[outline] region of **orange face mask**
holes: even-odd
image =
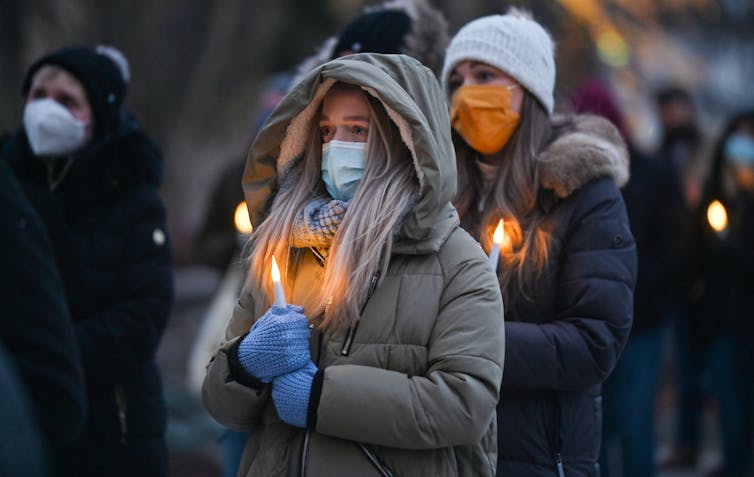
[[[486,85],[468,85],[460,87],[455,93],[451,100],[450,118],[452,127],[473,149],[482,154],[489,155],[499,152],[506,144],[517,127],[520,119],[519,114],[511,109],[512,92],[507,85]]]

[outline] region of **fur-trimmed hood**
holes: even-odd
[[[424,252],[437,249],[457,221],[457,215],[450,202],[455,194],[457,177],[448,113],[443,94],[433,73],[413,58],[403,55],[390,55],[363,53],[348,56],[331,61],[313,70],[289,92],[267,119],[250,150],[244,171],[243,186],[252,224],[256,227],[262,222],[269,212],[273,198],[288,177],[295,177],[295,169],[303,167],[300,159],[304,153],[322,101],[328,90],[338,81],[356,85],[381,102],[390,118],[397,126],[403,141],[409,149],[419,183],[419,192],[415,204],[401,225],[400,242],[393,249],[411,252]]]
[[[571,116],[554,116],[552,123],[555,138],[538,157],[540,185],[546,189],[550,189],[560,198],[567,197],[587,183],[599,177],[611,177],[619,188],[624,186],[629,180],[629,155],[625,144],[618,130],[607,120],[599,116],[586,114]]]
[[[385,10],[399,10],[405,12],[411,20],[411,30],[404,38],[405,47],[402,53],[417,59],[433,71],[438,79],[442,68],[446,48],[449,42],[448,25],[447,21],[441,12],[431,5],[428,0],[389,0],[377,5],[368,6],[362,10],[362,14]],[[337,34],[327,39],[317,48],[315,53],[301,62],[296,68],[296,72],[290,84],[290,90],[310,71],[332,59],[335,52],[333,51],[338,41]]]

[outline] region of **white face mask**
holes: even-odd
[[[49,98],[44,98],[31,101],[26,104],[23,117],[24,127],[33,153],[37,156],[58,156],[71,153],[79,149],[85,143],[86,123],[75,118],[64,106]]]
[[[322,179],[331,197],[337,200],[348,201],[352,199],[363,176],[366,164],[366,142],[351,142],[332,140],[322,145],[322,161],[321,165]]]

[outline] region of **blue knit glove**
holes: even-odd
[[[238,348],[238,361],[248,373],[263,382],[268,383],[278,376],[297,370],[304,366],[310,361],[309,340],[310,331],[307,318],[303,314],[303,307],[288,304],[284,307],[276,306],[271,307],[252,327],[247,336],[243,339]]]
[[[311,390],[314,377],[318,369],[311,360],[299,370],[278,377],[273,380],[272,389],[272,397],[279,416],[283,421],[290,425],[298,427],[305,428],[307,424],[307,416]]]

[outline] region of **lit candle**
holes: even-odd
[[[286,301],[284,293],[281,282],[281,275],[275,258],[273,255],[272,260],[271,274],[274,288],[274,305],[284,307],[286,306]]]
[[[723,235],[727,228],[728,221],[726,209],[719,200],[713,200],[707,208],[707,220],[713,230],[718,234]]]
[[[248,211],[247,205],[245,201],[241,201],[237,206],[235,210],[234,217],[234,222],[236,229],[240,234],[244,235],[248,235],[252,233],[253,227],[250,221]]]
[[[500,247],[504,239],[504,222],[501,218],[494,232],[493,237],[493,244],[489,254],[489,260],[492,267],[496,272],[499,258]]]

